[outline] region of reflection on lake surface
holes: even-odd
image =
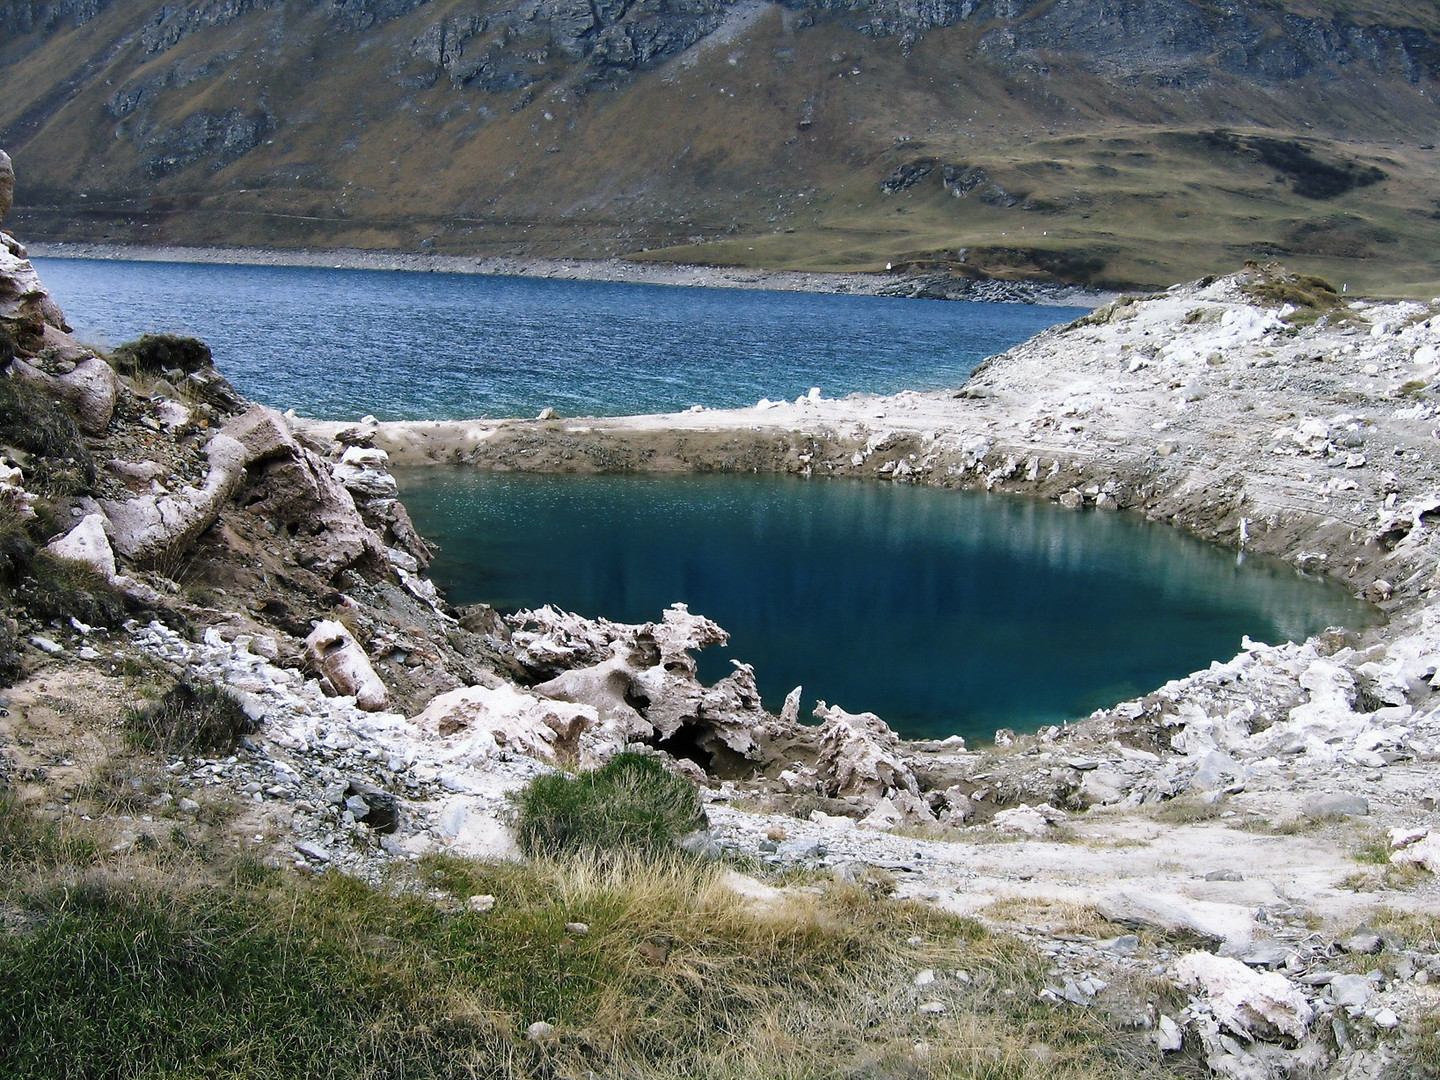
[[[422,533],[442,546],[431,573],[455,603],[483,601],[507,611],[549,603],[587,615],[644,623],[678,600],[730,630],[731,644],[701,655],[707,682],[726,673],[730,657],[753,663],[768,708],[775,710],[793,685],[804,684],[806,712],[817,697],[854,712],[873,710],[909,737],[989,738],[998,726],[1032,729],[1129,698],[1238,652],[1242,634],[1263,641],[1300,640],[1329,625],[1363,625],[1371,613],[1337,586],[1303,578],[1283,563],[1237,555],[1125,514],[1069,511],[1037,501],[905,486],[744,476],[626,477],[531,476],[436,469],[400,471],[402,495]]]

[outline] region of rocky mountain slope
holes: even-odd
[[[312,4],[250,0],[190,4],[9,0],[0,7],[0,136],[28,178],[16,220],[31,239],[267,246],[345,246],[501,256],[631,256],[803,270],[931,269],[958,277],[1034,277],[1095,285],[1164,284],[1273,254],[1356,287],[1428,295],[1437,289],[1433,266],[1440,25],[1432,6],[1395,0],[1289,0],[1215,5],[1192,0],[941,0],[935,3],[727,0],[584,2],[580,0],[377,0]]]

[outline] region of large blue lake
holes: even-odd
[[[530,416],[551,405],[565,415],[613,415],[752,405],[762,397],[794,399],[817,385],[827,396],[960,386],[978,361],[1084,312],[1080,309],[464,275],[55,259],[35,259],[34,264],[83,341],[110,347],[147,333],[174,332],[199,337],[211,346],[220,368],[242,393],[266,404],[325,419],[430,419]]]
[[[987,737],[999,726],[1029,728],[1082,715],[1234,654],[1244,633],[1261,640],[1299,639],[1330,624],[1359,625],[1368,614],[1340,589],[1304,579],[1284,565],[1245,559],[1126,515],[1064,512],[1047,504],[900,486],[749,477],[531,477],[438,470],[404,473],[402,492],[424,534],[442,545],[433,573],[454,602],[485,601],[507,610],[546,603],[625,621],[649,621],[678,600],[730,630],[731,644],[702,655],[702,675],[718,679],[732,657],[752,663],[769,706],[803,683],[807,712],[815,699],[878,713],[907,735]],[[222,370],[247,397],[323,418],[439,418],[532,415],[548,405],[574,416],[749,405],[762,397],[793,398],[818,385],[828,395],[959,386],[977,362],[1078,313],[1067,309],[451,275],[44,259],[37,268],[83,340],[112,346],[149,332],[184,332],[208,341]]]

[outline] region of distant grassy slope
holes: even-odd
[[[0,40],[0,141],[13,155],[21,182],[11,227],[30,237],[263,246],[350,246],[454,253],[633,257],[809,269],[879,269],[890,263],[1121,286],[1165,284],[1267,255],[1370,291],[1433,295],[1440,235],[1437,79],[1440,21],[1435,6],[1387,0],[1291,0],[1239,5],[1256,30],[1241,44],[1195,30],[1210,10],[1188,0],[1146,0],[1134,39],[1104,41],[1104,28],[1052,25],[1060,8],[1037,2],[1009,22],[985,15],[912,33],[856,31],[856,13],[713,3],[719,28],[680,54],[596,82],[592,60],[568,55],[543,17],[502,33],[503,5],[440,0],[408,10],[406,0],[352,10],[287,3],[176,10],[157,22],[152,0],[117,0],[88,22],[67,19]],[[1294,161],[1363,181],[1347,190],[1311,191]],[[961,198],[944,187],[944,169],[983,169],[986,181]],[[504,64],[467,82],[458,75],[486,48]],[[888,194],[898,170],[929,159],[930,172]],[[1326,65],[1286,47],[1302,31],[1310,51],[1334,48]]]

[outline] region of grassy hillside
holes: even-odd
[[[483,254],[633,257],[818,270],[926,265],[968,275],[1027,276],[1114,286],[1161,285],[1269,255],[1364,290],[1429,296],[1440,290],[1436,78],[1428,57],[1440,29],[1435,7],[1388,0],[1308,0],[1244,5],[1253,35],[1209,40],[1180,16],[1210,17],[1190,0],[1146,0],[1156,33],[1140,27],[1107,52],[1040,2],[1015,21],[976,16],[910,33],[857,32],[857,14],[765,4],[715,5],[713,28],[692,46],[618,74],[572,54],[544,15],[505,24],[506,7],[453,0],[361,10],[370,24],[337,26],[337,9],[289,4],[154,14],[151,0],[118,0],[87,22],[61,21],[0,43],[0,143],[11,151],[21,181],[11,227],[32,238],[281,246],[343,246]],[[985,179],[961,195],[946,170]],[[467,75],[482,45],[495,62],[478,76]]]

